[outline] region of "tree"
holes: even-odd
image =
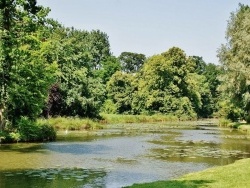
[[[199,81],[202,80],[200,76],[193,72],[195,66],[194,62],[189,59],[184,52],[184,51],[176,47],[174,47],[165,52],[159,55],[156,55],[148,59],[144,65],[141,71],[140,79],[138,83],[138,87],[137,98],[134,104],[139,104],[139,108],[138,106],[137,109],[141,109],[149,113],[162,113],[173,114],[180,117],[183,116],[187,116],[191,118],[197,117],[196,116],[195,108],[200,108],[201,104],[201,99],[199,90],[201,85]]]
[[[96,70],[94,71],[95,77],[100,77],[104,84],[105,84],[109,81],[112,76],[116,71],[120,71],[121,70],[121,66],[119,61],[116,57],[112,56],[109,56],[111,57],[107,57],[104,61],[101,62],[101,68],[98,70]]]
[[[195,72],[200,75],[201,75],[202,73],[203,75],[206,70],[206,64],[202,57],[196,56],[190,56],[191,60],[195,63],[194,72]]]
[[[1,18],[1,39],[0,56],[1,92],[0,90],[2,111],[4,111],[4,115],[5,123],[9,122],[13,126],[16,124],[14,123],[24,115],[33,120],[40,114],[48,93],[48,88],[54,81],[57,65],[56,63],[46,61],[42,50],[51,44],[47,39],[47,35],[45,24],[49,25],[46,18],[49,10],[36,5],[36,1],[34,0],[20,1],[4,0],[0,2]]]
[[[107,34],[98,30],[92,30],[87,37],[87,47],[91,64],[92,69],[100,69],[101,65],[101,62],[104,61],[111,55],[110,50],[110,46]]]
[[[47,109],[45,109],[45,116],[52,115],[79,116],[84,117],[97,117],[99,114],[99,110],[106,97],[105,92],[105,87],[101,78],[107,77],[111,76],[109,72],[113,70],[106,70],[101,77],[101,75],[95,76],[105,68],[105,62],[114,61],[109,56],[110,52],[108,38],[106,34],[99,31],[92,31],[90,32],[82,30],[78,30],[73,28],[66,28],[58,25],[51,36],[54,46],[53,52],[57,54],[55,55],[49,53],[48,60],[52,59],[58,62],[60,73],[57,78],[57,93],[53,93],[54,84],[50,90],[49,98],[47,102]],[[54,101],[53,96],[55,94],[60,97],[60,101]]]
[[[122,70],[125,72],[129,73],[133,73],[138,72],[144,63],[144,62],[146,59],[145,55],[143,54],[134,53],[130,52],[122,52],[120,56],[118,57],[120,61],[122,66]]]
[[[232,13],[228,24],[226,35],[227,43],[221,46],[218,52],[218,55],[224,74],[221,78],[222,84],[220,88],[223,93],[227,94],[231,102],[237,107],[241,108],[244,112],[246,116],[250,116],[250,65],[250,17],[250,7],[240,4],[237,11]],[[249,117],[245,119],[250,120]]]
[[[117,71],[111,78],[107,84],[107,92],[108,100],[111,100],[116,108],[116,112],[120,114],[125,113],[131,113],[132,107],[132,102],[134,90],[133,83],[134,76],[130,74],[121,72],[122,71]],[[110,105],[110,102],[107,104]]]
[[[209,63],[210,64],[206,64],[202,57],[196,56],[190,56],[192,57],[188,57],[195,63],[195,67],[194,72],[206,78],[202,80],[200,80],[202,84],[200,87],[201,98],[202,106],[197,111],[199,117],[211,117],[214,113],[218,111],[218,105],[219,93],[217,89],[220,84],[219,78],[218,78],[221,73],[220,68],[219,66]]]

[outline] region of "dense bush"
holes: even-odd
[[[17,125],[17,129],[16,133],[20,134],[20,141],[30,142],[39,141],[52,141],[56,139],[56,133],[53,127],[47,124],[40,124],[36,122],[32,121],[26,117],[22,117],[18,122]]]

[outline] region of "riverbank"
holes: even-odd
[[[102,113],[100,114],[103,119],[103,122],[110,123],[108,124],[119,123],[143,123],[162,122],[170,122],[189,121],[197,121],[197,119],[193,119],[189,117],[185,116],[181,117],[178,117],[174,115],[164,115],[160,114],[148,115],[131,115],[113,114],[106,114]]]
[[[203,125],[217,125],[219,120],[215,119],[196,120],[191,120],[183,118],[177,118],[176,116],[164,115],[151,115],[153,116],[145,115],[128,115],[106,114],[101,114],[101,118],[99,119],[78,118],[72,117],[58,117],[46,119],[39,119],[37,122],[50,124],[52,126],[57,130],[72,130],[70,131],[79,130],[91,130],[102,129],[107,127],[107,125],[118,126],[131,124],[135,123],[139,124],[144,123],[162,123],[170,125],[183,125],[188,126],[188,125],[192,126]]]
[[[249,124],[245,122],[232,122],[228,120],[224,119],[220,119],[222,120],[219,120],[219,126],[225,127],[229,127],[235,129],[237,129],[244,132],[249,133],[250,133],[250,124]]]
[[[73,131],[80,130],[89,130],[102,129],[104,128],[104,124],[103,124],[99,121],[86,118],[67,117],[54,117],[56,118],[43,119],[39,119],[38,122],[43,123],[47,123],[52,126],[55,130],[69,130]]]
[[[247,188],[250,184],[250,180],[249,176],[250,172],[250,159],[243,159],[236,162],[225,166],[216,167],[205,170],[200,172],[192,173],[186,175],[178,179],[171,180],[167,181],[159,181],[151,183],[139,184],[135,184],[129,187],[132,188],[163,188],[167,187],[176,188],[195,188],[199,187],[200,188],[204,187],[209,188],[216,188],[220,187],[227,188],[231,188],[235,187],[242,188]]]

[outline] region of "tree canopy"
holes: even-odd
[[[240,4],[237,11],[232,13],[228,24],[226,35],[227,43],[222,45],[219,51],[218,56],[220,59],[224,75],[221,78],[222,84],[220,88],[222,92],[226,94],[225,98],[228,98],[231,103],[235,106],[235,110],[237,107],[243,110],[241,115],[239,114],[235,116],[231,114],[232,119],[242,116],[249,116],[250,112],[250,78],[249,74],[250,70],[250,24],[250,7]]]
[[[135,52],[123,52],[117,57],[112,54],[110,47],[108,35],[100,30],[89,31],[66,27],[52,19],[48,18],[49,8],[38,6],[35,0],[1,0],[0,5],[0,114],[0,129],[13,131],[25,129],[19,127],[25,122],[29,125],[42,115],[46,117],[55,116],[73,116],[99,118],[99,112],[125,114],[163,114],[176,116],[180,119],[186,119],[205,118],[224,114],[231,119],[244,118],[250,121],[250,75],[250,6],[240,5],[237,11],[231,14],[226,34],[227,43],[222,45],[218,52],[221,65],[215,65],[204,61],[202,57],[196,55],[188,56],[180,47],[173,47],[160,54],[149,57]]]

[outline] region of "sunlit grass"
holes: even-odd
[[[137,124],[144,123],[166,123],[169,125],[176,124],[180,124],[196,125],[200,122],[196,119],[190,119],[187,117],[178,118],[177,116],[171,115],[160,115],[160,114],[149,116],[151,115],[128,115],[106,114],[101,114],[102,118],[98,120],[94,120],[87,118],[65,117],[55,117],[47,119],[39,119],[38,122],[42,123],[46,123],[51,125],[57,130],[88,130],[101,129],[106,127],[106,125],[115,124],[124,124],[139,123]],[[211,120],[207,120],[206,122],[214,124],[218,121]],[[200,121],[203,122],[204,124],[204,120]]]
[[[250,134],[250,125],[248,124],[242,124],[238,126],[238,129],[242,131],[246,132]]]
[[[89,119],[85,119],[69,117],[55,117],[57,118],[41,119],[37,120],[40,122],[45,122],[51,125],[57,130],[88,130],[99,129],[103,128],[103,124],[102,126],[99,122]]]
[[[193,120],[195,119],[190,119],[190,117],[184,117],[178,118],[177,116],[173,115],[163,115],[159,114],[151,115],[127,115],[109,114],[101,114],[101,115],[106,123],[144,123],[161,122],[165,122],[178,121],[182,121]]]
[[[250,177],[249,179],[250,171],[250,159],[243,159],[229,165],[211,168],[200,172],[193,173],[186,175],[179,179],[167,181],[159,181],[151,183],[141,184],[136,184],[130,187],[133,188],[165,188],[169,187],[174,188],[211,188],[234,188],[236,187],[241,188],[245,188],[249,187],[250,183]]]

